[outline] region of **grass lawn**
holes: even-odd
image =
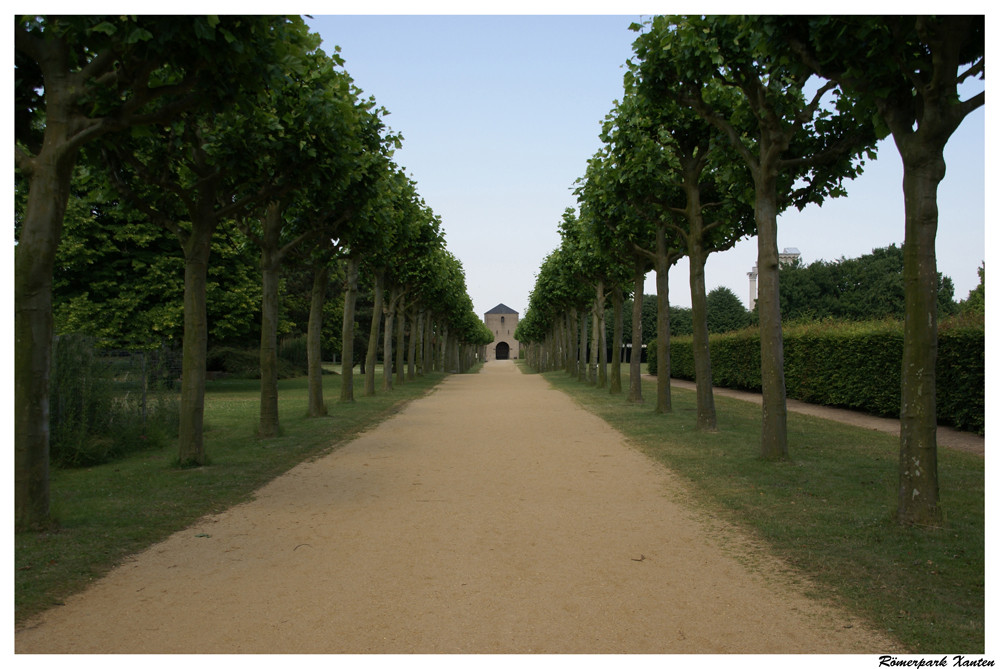
[[[279,416],[282,434],[275,439],[262,440],[255,438],[259,408],[259,380],[219,380],[206,383],[205,446],[210,463],[202,468],[181,469],[174,466],[178,454],[175,449],[149,450],[106,465],[77,469],[54,469],[51,473],[51,508],[57,528],[47,532],[15,534],[15,623],[61,602],[66,596],[79,591],[127,557],[178,531],[202,516],[251,499],[256,488],[305,460],[328,452],[397,411],[405,402],[424,395],[445,376],[440,373],[428,374],[371,397],[362,396],[363,378],[355,374],[355,403],[339,404],[340,375],[324,376],[324,394],[330,414],[322,418],[307,418],[307,378],[279,381]],[[381,389],[381,369],[376,370],[377,389]]]
[[[597,389],[559,372],[544,373],[545,379],[626,435],[632,443],[686,480],[700,504],[764,542],[772,552],[816,585],[814,596],[833,599],[897,637],[914,653],[984,653],[985,528],[984,457],[939,448],[940,492],[946,518],[943,528],[903,528],[893,521],[898,474],[898,437],[789,412],[789,459],[772,463],[759,457],[761,408],[755,404],[716,396],[719,432],[708,434],[695,431],[695,392],[673,388],[671,414],[655,415],[655,382],[643,381],[644,405],[627,403],[627,370],[623,370],[625,395],[610,397],[606,389]]]

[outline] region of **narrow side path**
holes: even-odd
[[[756,553],[736,532],[685,506],[682,486],[664,468],[627,446],[621,435],[549,386],[541,376],[523,374],[510,362],[490,362],[480,374],[449,376],[435,392],[328,456],[300,466],[261,489],[255,500],[206,519],[139,555],[84,592],[34,620],[15,634],[15,650],[24,653],[296,653],[877,653],[901,650],[845,613],[803,596],[771,559]]]
[[[900,431],[899,419],[884,418],[842,408],[811,404],[790,398],[786,400],[787,411],[809,415],[891,434],[898,436]],[[947,426],[939,425],[937,429],[937,441],[940,446],[985,456],[985,438],[972,432],[961,431]],[[762,401],[761,394],[727,388],[713,387],[713,393],[718,396],[723,396],[756,403],[760,405]],[[696,382],[671,378],[671,386],[692,390],[696,389]],[[644,378],[655,380],[655,375],[644,375]]]

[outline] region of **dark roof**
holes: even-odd
[[[518,312],[505,305],[501,303],[492,309],[486,312],[487,315],[494,314],[518,314]]]

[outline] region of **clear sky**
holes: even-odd
[[[322,36],[328,54],[340,45],[346,69],[360,88],[391,113],[386,122],[405,137],[395,161],[411,175],[428,206],[442,219],[448,248],[463,262],[470,296],[479,315],[501,302],[524,315],[536,274],[545,256],[560,244],[557,227],[565,208],[577,206],[573,188],[599,146],[600,124],[622,94],[623,68],[636,35],[628,28],[640,15],[451,15],[446,13],[431,15],[313,15],[307,23]],[[849,185],[849,197],[780,216],[778,248],[797,247],[805,262],[855,257],[903,239],[902,163],[890,140],[860,178]],[[985,258],[985,112],[981,109],[971,115],[949,142],[946,154],[948,173],[939,193],[938,269],[954,281],[956,299],[963,299],[978,282],[977,268]],[[748,273],[756,261],[755,237],[711,258],[706,269],[708,289],[724,285],[748,302]],[[690,307],[687,263],[683,260],[671,270],[670,302]],[[651,273],[647,279],[646,294],[656,293]]]

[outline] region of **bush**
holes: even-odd
[[[304,370],[308,370],[308,341],[306,336],[299,336],[281,341],[278,348],[278,356],[280,360],[283,360],[293,367]]]
[[[245,379],[260,379],[260,354],[258,349],[240,349],[232,347],[216,347],[208,351],[206,363],[207,371],[225,374],[234,378]],[[306,374],[307,366],[305,362],[306,349],[302,338],[301,356],[303,361],[301,365],[294,364],[283,356],[282,351],[285,346],[279,346],[277,366],[279,379],[291,378]],[[300,355],[296,350],[297,344],[293,344],[288,348],[291,358]]]
[[[903,327],[900,321],[843,322],[825,320],[787,325],[784,329],[784,366],[787,397],[813,403],[848,408],[886,417],[898,417],[900,409]],[[964,318],[944,320],[939,328],[937,375],[938,421],[943,424],[983,433],[985,428],[985,329],[982,319]],[[710,336],[710,350],[714,385],[760,393],[760,340],[757,330],[749,330]],[[677,378],[694,380],[692,337],[676,337],[671,339],[671,375]]]

